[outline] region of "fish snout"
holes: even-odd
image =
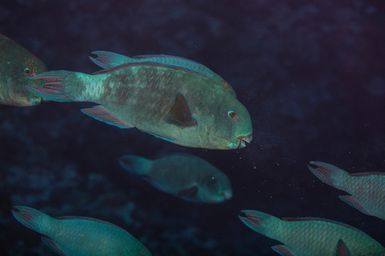
[[[250,144],[253,138],[251,134],[250,135],[244,136],[240,136],[237,138],[239,142],[239,144],[238,148],[242,148],[246,147],[246,143],[248,144],[249,142]]]
[[[222,191],[221,193],[220,191],[220,195],[224,200],[228,200],[232,198],[232,192],[230,191]]]

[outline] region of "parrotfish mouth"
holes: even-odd
[[[246,143],[251,143],[252,139],[252,135],[249,135],[245,136],[240,136],[238,137],[239,145],[238,143],[238,148],[242,148],[246,147]]]

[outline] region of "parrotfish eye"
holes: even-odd
[[[238,116],[236,112],[234,111],[228,111],[228,116],[233,120],[237,120]]]
[[[27,76],[31,76],[35,75],[35,69],[32,67],[33,68],[29,67],[25,67],[24,72],[25,75]]]
[[[210,185],[212,185],[216,184],[216,180],[217,181],[215,176],[210,176],[209,179],[208,184]]]

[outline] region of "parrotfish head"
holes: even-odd
[[[232,188],[228,177],[221,173],[219,173],[212,175],[208,175],[204,177],[198,181],[199,190],[198,191],[198,195],[199,201],[203,202],[212,203],[219,203],[223,202],[232,198]]]
[[[41,98],[35,95],[30,91],[30,87],[36,86],[40,82],[29,79],[38,73],[46,71],[45,65],[37,58],[33,56],[30,56],[25,58],[22,65],[15,65],[12,76],[14,79],[17,86],[14,86],[15,89],[10,92],[11,100],[14,101],[15,105],[20,106],[32,106],[37,105],[41,103]]]
[[[210,129],[210,135],[209,133],[210,141],[215,144],[217,149],[233,149],[242,148],[252,141],[252,124],[249,112],[247,110],[236,98],[232,96],[227,96],[223,101],[220,108],[216,109],[217,113],[214,114],[215,118],[215,122],[212,126],[216,129]]]

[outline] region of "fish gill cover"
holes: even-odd
[[[230,151],[219,151],[187,148],[158,139],[134,129],[121,130],[86,117],[78,110],[94,105],[86,103],[45,103],[31,108],[0,106],[0,255],[54,255],[40,241],[39,237],[17,223],[11,216],[12,205],[28,205],[52,216],[74,215],[89,216],[110,222],[123,228],[143,243],[153,255],[273,255],[270,247],[278,244],[244,227],[237,217],[241,209],[257,209],[275,216],[311,216],[331,219],[346,223],[362,230],[385,246],[385,221],[362,214],[337,198],[342,193],[324,184],[311,174],[306,166],[311,159],[332,163],[352,173],[357,172],[385,171],[385,115],[385,4],[381,1],[312,1],[202,1],[153,0],[131,1],[90,1],[7,0],[0,3],[0,32],[24,47],[45,63],[49,70],[69,70],[91,73],[100,70],[87,58],[94,50],[106,50],[130,56],[159,53],[185,57],[204,64],[231,84],[238,98],[249,111],[253,124],[253,141],[244,148]],[[206,160],[226,174],[232,182],[233,198],[221,204],[198,204],[180,200],[149,186],[145,181],[128,176],[120,167],[117,160],[122,155],[133,154],[155,159],[173,153],[193,154]]]

